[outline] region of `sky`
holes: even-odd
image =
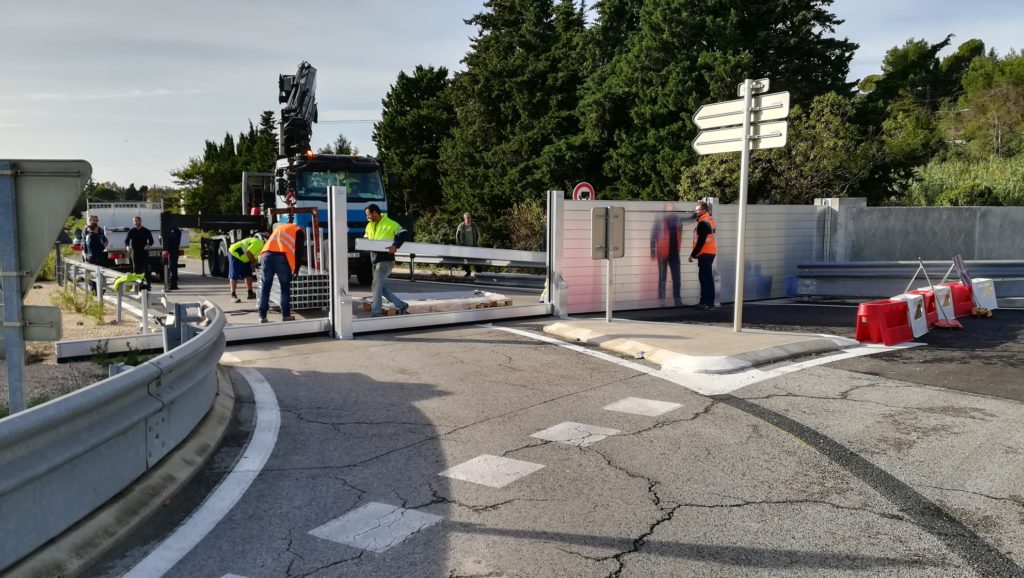
[[[226,132],[238,136],[267,109],[279,113],[277,75],[294,73],[303,59],[316,66],[320,123],[314,127],[313,148],[332,143],[342,132],[362,154],[373,154],[372,122],[380,119],[382,101],[400,71],[411,72],[416,65],[439,66],[458,71],[476,30],[463,22],[482,9],[483,0],[302,0],[287,2],[267,0],[178,0],[160,3],[143,0],[0,0],[0,159],[85,159],[93,165],[93,179],[126,185],[174,185],[170,172],[202,153],[204,140],[222,141]],[[936,43],[952,32],[954,46],[976,37],[1001,54],[1021,47],[1024,14],[1019,0],[835,0],[831,10],[846,21],[835,34],[861,44],[851,65],[851,81],[879,71],[885,51],[913,37]]]

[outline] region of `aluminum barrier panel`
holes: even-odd
[[[56,536],[127,487],[187,437],[211,407],[217,388],[217,365],[225,347],[223,314],[218,308],[206,308],[207,323],[195,337],[176,348],[134,368],[57,399],[0,420],[0,572]]]
[[[696,222],[692,219],[694,202],[582,201],[558,200],[554,209],[556,274],[566,283],[564,313],[572,314],[605,311],[605,261],[591,259],[591,208],[601,206],[620,206],[626,209],[625,255],[614,262],[614,308],[618,310],[640,309],[692,304],[699,300],[696,262],[688,263]],[[826,206],[752,205],[748,208],[744,284],[744,297],[749,300],[782,297],[796,287],[797,264],[821,257]],[[734,297],[738,212],[738,205],[712,204],[713,216],[717,223],[716,239],[719,253],[715,263],[719,301],[732,302]]]

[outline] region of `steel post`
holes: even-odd
[[[743,138],[742,142],[741,155],[739,206],[737,230],[737,252],[734,306],[734,332],[742,332],[742,319],[744,287],[745,222],[746,218],[749,161],[750,149],[751,107],[753,87],[752,79],[746,79],[744,85]]]
[[[12,162],[0,161],[0,244],[4,249],[0,254],[0,286],[3,292],[3,332],[7,364],[8,390],[8,406],[10,415],[25,410],[23,382],[25,358],[24,325],[22,307],[21,275],[19,259],[18,217],[15,181],[15,166]]]

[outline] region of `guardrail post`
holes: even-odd
[[[126,284],[122,283],[117,286],[117,295],[115,309],[115,323],[120,323],[122,320],[122,302],[124,295],[124,290],[125,285]]]
[[[409,270],[410,282],[415,282],[414,270],[414,266],[415,254],[410,253],[409,266]]]
[[[148,306],[149,308],[148,290],[142,288],[141,292],[142,318],[142,334],[150,334]]]
[[[96,284],[96,291],[97,299],[102,305],[104,290],[104,285],[105,281],[102,269],[99,264],[95,266]]]
[[[78,264],[76,263],[72,265],[72,291],[76,293],[78,288]]]

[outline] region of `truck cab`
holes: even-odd
[[[348,256],[350,269],[363,285],[372,282],[372,269],[368,253],[355,251],[355,239],[364,235],[367,222],[364,209],[371,204],[377,204],[383,213],[387,212],[386,194],[381,179],[379,163],[373,157],[308,153],[297,158],[278,160],[275,173],[277,185],[276,208],[286,208],[290,185],[294,187],[295,207],[313,207],[318,209],[320,223],[326,235],[331,234],[328,230],[327,200],[328,188],[334,186],[345,186],[347,191]],[[311,226],[309,215],[295,214],[295,224],[305,228]]]

